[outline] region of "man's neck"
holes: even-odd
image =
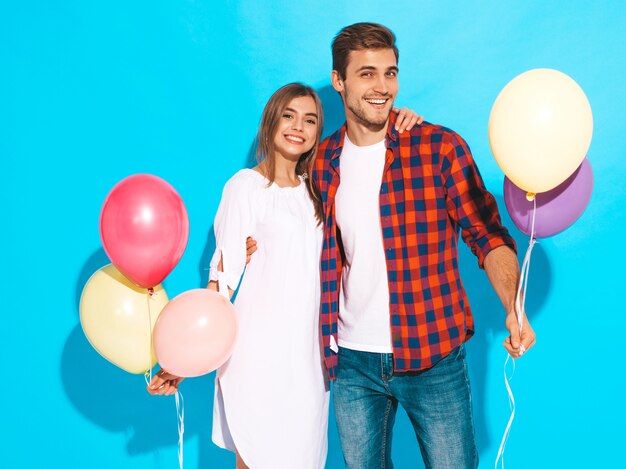
[[[354,120],[348,119],[347,122],[347,134],[351,142],[358,146],[366,146],[375,144],[383,140],[385,137],[388,125],[388,120],[379,128],[372,128],[371,126],[367,126]]]

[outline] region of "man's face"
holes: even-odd
[[[392,49],[365,49],[349,53],[345,80],[341,79],[335,70],[332,74],[332,80],[333,86],[342,96],[348,121],[355,121],[372,130],[379,130],[386,124],[399,88],[397,76],[398,70],[396,58]]]

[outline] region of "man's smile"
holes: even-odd
[[[390,98],[364,98],[365,101],[372,106],[377,109],[383,109],[386,105]]]

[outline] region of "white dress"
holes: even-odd
[[[268,180],[255,170],[245,169],[235,174],[226,184],[215,220],[216,251],[211,262],[210,279],[218,280],[217,266],[222,255],[224,273],[220,275],[232,290],[236,290],[245,267],[245,271],[235,302],[239,323],[239,332],[233,355],[216,373],[213,419],[213,441],[219,446],[239,453],[246,464],[253,469],[306,468],[323,468],[326,460],[329,393],[320,350],[319,323],[319,263],[322,239],[321,226],[317,225],[313,206],[303,181],[295,188],[267,187]],[[247,267],[245,242],[250,235],[258,242],[258,248]]]

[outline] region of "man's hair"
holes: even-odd
[[[395,43],[396,38],[393,32],[386,27],[380,24],[363,22],[354,24],[343,28],[335,37],[332,42],[333,70],[337,71],[341,79],[345,81],[348,61],[348,57],[351,51],[357,51],[367,49],[392,49],[398,62],[399,53]]]

